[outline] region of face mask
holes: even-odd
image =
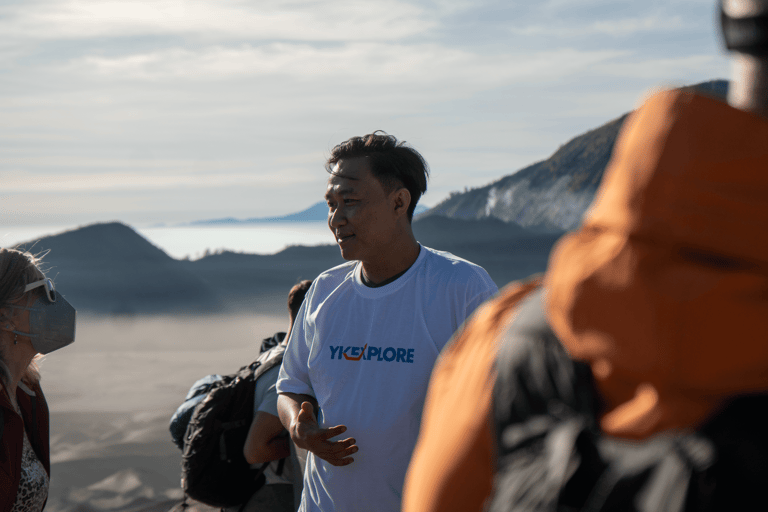
[[[11,307],[30,311],[30,333],[18,331],[10,331],[20,336],[26,336],[30,338],[34,349],[39,353],[46,354],[71,344],[75,338],[76,309],[57,291],[53,291],[56,299],[53,303],[44,297],[40,297],[29,307],[24,307],[13,305]]]

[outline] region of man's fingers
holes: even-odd
[[[328,451],[335,454],[337,456],[345,456],[350,455],[358,451],[358,448],[355,444],[355,439],[349,438],[342,441],[330,442],[329,444]]]
[[[355,460],[350,456],[358,451],[357,445],[345,446],[348,441],[355,441],[350,439],[342,442],[335,443],[332,449],[322,454],[317,454],[323,459],[335,466],[344,466],[352,463]]]
[[[326,461],[335,466],[345,466],[354,462],[354,458],[348,457],[340,460],[328,460]]]
[[[323,440],[327,440],[331,438],[342,434],[348,429],[343,425],[340,425],[324,429],[324,432],[318,437]]]

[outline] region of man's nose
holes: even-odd
[[[328,220],[329,226],[333,228],[342,225],[346,223],[346,216],[344,215],[343,208],[337,206],[337,208],[329,210]]]

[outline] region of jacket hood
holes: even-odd
[[[573,358],[589,362],[606,406],[600,425],[607,434],[640,439],[667,429],[693,427],[705,419],[730,395],[768,390],[768,121],[712,98],[678,90],[658,93],[626,121],[597,194],[579,229],[563,238],[553,251],[546,278],[548,314],[552,327]]]

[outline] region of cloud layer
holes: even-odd
[[[259,216],[299,211],[322,196],[325,178],[322,164],[331,146],[351,136],[383,129],[412,143],[429,160],[434,174],[425,202],[434,204],[452,190],[482,185],[547,156],[570,138],[627,111],[648,88],[662,84],[681,85],[728,75],[727,61],[719,50],[712,8],[691,0],[637,2],[554,0],[544,2],[388,0],[378,2],[171,0],[21,0],[0,5],[0,201],[4,214],[18,222],[88,222],[118,218],[130,222],[171,222],[223,216]]]

